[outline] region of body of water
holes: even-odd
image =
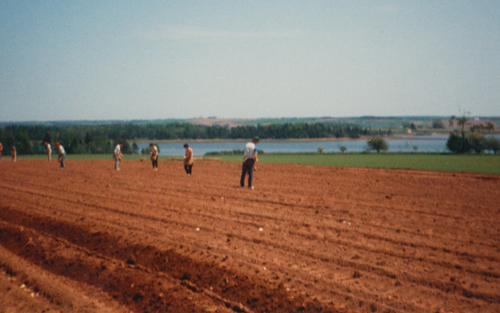
[[[341,152],[340,147],[344,146],[347,148],[346,152],[364,152],[367,148],[367,140],[347,140],[323,141],[261,141],[258,145],[258,149],[262,150],[266,153],[285,153],[318,152],[318,146],[324,147],[323,153],[337,152]],[[385,139],[390,149],[386,152],[431,152],[436,153],[449,152],[446,148],[446,142],[449,135],[435,135],[431,136],[398,136],[398,139]],[[224,151],[243,150],[246,143],[241,141],[207,142],[192,142],[186,141],[193,150],[195,156],[202,156],[208,152],[217,152]],[[183,147],[184,143],[159,143],[160,155],[169,156],[184,156],[185,150]],[[138,144],[140,149],[149,148],[149,144]]]

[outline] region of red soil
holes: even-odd
[[[239,187],[240,164],[217,161],[197,161],[193,168],[194,176],[186,177],[179,161],[160,161],[158,172],[152,172],[150,162],[123,161],[121,171],[113,171],[113,160],[72,160],[68,157],[66,169],[60,170],[56,161],[20,159],[16,164],[4,159],[0,165],[0,312],[405,312],[500,312],[500,203],[500,176],[464,173],[260,164],[254,178],[255,191]]]

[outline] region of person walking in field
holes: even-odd
[[[255,168],[255,165],[258,161],[257,154],[258,150],[256,146],[259,141],[259,137],[254,137],[252,141],[246,144],[244,152],[244,156],[242,168],[242,172],[240,182],[240,186],[244,188],[244,182],[247,171],[248,173],[248,187],[254,190],[254,186],[252,184],[253,177],[253,173]]]
[[[65,158],[66,154],[65,150],[63,146],[58,143],[60,142],[56,142],[55,145],[56,149],[57,147],[59,151],[58,162],[59,160],[60,164],[61,169],[64,169],[65,167]]]
[[[12,162],[16,162],[17,156],[17,151],[15,146],[11,146],[11,152]]]
[[[153,170],[157,171],[158,169],[158,148],[152,143],[150,143],[150,152],[153,169]]]
[[[1,142],[0,143],[0,162],[1,160],[3,150],[3,146]]]
[[[193,150],[190,148],[188,144],[184,144],[185,151],[184,162],[184,168],[188,176],[191,176],[192,172],[192,168],[194,163],[193,153]]]
[[[46,153],[48,157],[48,161],[50,162],[51,160],[51,156],[52,152],[50,143],[46,142],[44,142],[44,144],[46,148]]]
[[[115,170],[120,170],[119,166],[119,162],[121,161],[123,154],[122,156],[121,149],[122,145],[123,147],[123,142],[120,142],[120,143],[116,145],[113,156],[114,156],[115,162]]]

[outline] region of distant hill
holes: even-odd
[[[123,124],[143,126],[144,125],[162,125],[174,123],[186,123],[195,125],[214,126],[213,125],[234,127],[239,126],[258,125],[307,123],[309,124],[320,123],[354,125],[377,129],[391,129],[395,130],[408,128],[413,124],[415,127],[423,129],[431,129],[433,120],[440,119],[443,123],[445,128],[451,128],[449,122],[450,116],[371,116],[349,117],[299,117],[242,119],[238,118],[220,118],[212,116],[206,118],[202,117],[187,119],[165,119],[143,120],[86,120],[64,121],[46,121],[0,122],[0,129],[10,125],[38,126],[57,126],[62,127],[76,125],[96,126],[101,125],[118,125]],[[500,124],[500,117],[467,117],[474,124],[492,122],[497,132]]]

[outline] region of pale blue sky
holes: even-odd
[[[225,1],[44,1],[0,0],[0,121],[27,121],[185,118],[214,116],[227,118],[348,116],[459,115],[459,109],[470,111],[472,115],[500,116],[500,0],[441,1],[332,1]]]

